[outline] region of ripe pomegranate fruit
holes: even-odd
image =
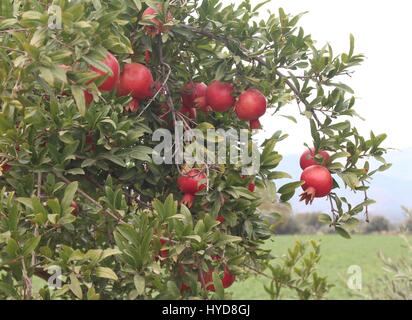
[[[120,71],[120,67],[116,57],[109,52],[103,62],[103,63],[111,69],[112,73],[112,74],[108,76],[106,80],[97,88],[102,91],[110,91],[114,89],[118,83],[119,79]],[[98,74],[100,76],[106,76],[107,72],[100,70],[93,66],[92,65],[91,70]]]
[[[186,291],[190,291],[191,290],[190,285],[189,287],[186,283],[182,283],[180,287],[180,293],[183,295]]]
[[[126,96],[130,94],[136,99],[141,100],[147,99],[153,97],[153,90],[154,82],[153,77],[151,72],[148,68],[141,64],[135,63],[125,64],[123,72],[120,77],[120,82],[118,88],[118,96]]]
[[[11,166],[7,163],[5,163],[1,165],[0,168],[0,175],[1,175],[10,171],[11,170]]]
[[[208,87],[206,93],[206,102],[209,107],[214,111],[219,112],[223,112],[227,111],[232,108],[235,103],[235,98],[233,97],[234,89],[232,84],[221,82],[215,79]]]
[[[79,208],[78,204],[74,201],[73,200],[70,206],[73,210],[72,209],[72,213],[75,217],[76,216],[79,214]]]
[[[208,112],[208,107],[206,101],[207,84],[201,83],[189,83],[184,86],[181,94],[183,106],[187,108],[198,108],[203,111]]]
[[[87,151],[89,151],[94,152],[96,149],[96,145],[94,141],[94,135],[92,131],[91,131],[87,133],[85,141],[86,145],[89,146],[86,150]]]
[[[125,106],[124,110],[127,112],[136,112],[139,108],[139,101],[136,99],[132,99],[132,101],[126,106]]]
[[[328,162],[330,158],[329,153],[323,150],[320,150],[316,153],[315,147],[310,149],[308,149],[301,155],[300,160],[300,166],[303,170],[313,165],[318,165],[327,166]],[[316,154],[320,156],[322,160],[320,164],[315,158]]]
[[[169,253],[169,250],[164,248],[162,248],[159,253],[160,257],[163,258],[167,258]],[[162,246],[162,247],[166,245],[168,242],[169,241],[163,238],[162,239],[161,237],[160,242]]]
[[[146,64],[149,64],[151,60],[151,54],[150,50],[147,50],[146,48],[145,53],[145,60]]]
[[[162,4],[158,4],[156,10],[155,8],[149,7],[145,10],[144,11],[142,15],[142,20],[145,22],[150,22],[154,25],[148,25],[144,26],[145,33],[151,36],[155,36],[160,34],[164,32],[168,32],[170,28],[170,27],[163,25],[173,20],[173,15],[169,12],[166,13],[165,21],[161,21],[156,17],[160,14],[159,13],[163,11],[163,6]]]
[[[306,204],[313,202],[314,198],[320,198],[329,195],[332,189],[333,185],[333,179],[328,169],[322,166],[318,165],[314,165],[309,167],[304,170],[301,176],[301,180],[304,181],[302,188],[305,192],[300,195],[300,201],[305,201]]]
[[[213,282],[213,274],[215,270],[211,267],[207,272],[201,271],[201,273],[198,278],[198,280],[206,285],[206,290],[214,292],[215,288]],[[227,288],[231,286],[235,281],[235,275],[232,274],[226,264],[224,264],[223,269],[223,276],[221,279],[223,288]],[[211,257],[216,261],[220,260],[220,256]]]
[[[92,103],[94,98],[92,94],[86,90],[82,91],[84,92],[84,95],[86,106],[88,106]]]
[[[220,215],[216,217],[216,221],[220,222],[222,225],[225,221],[225,220],[224,216]]]
[[[253,89],[248,89],[240,95],[235,107],[235,111],[237,115],[240,120],[249,121],[251,129],[260,129],[261,125],[258,119],[265,114],[267,106],[267,102],[266,98],[259,90]]]
[[[192,169],[185,175],[180,176],[177,181],[179,189],[184,193],[183,199],[182,200],[182,204],[186,205],[188,208],[192,208],[195,197],[195,194],[206,188],[206,184],[205,182],[207,178],[203,172],[198,169]]]

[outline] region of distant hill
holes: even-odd
[[[404,218],[401,208],[401,206],[412,207],[412,149],[400,151],[391,151],[387,158],[388,162],[392,163],[393,167],[387,171],[376,175],[369,193],[370,197],[378,202],[375,205],[371,206],[370,211],[371,215],[375,214],[385,216],[393,222],[398,222]],[[312,206],[306,206],[297,200],[299,196],[295,195],[291,202],[294,212],[329,211],[329,206],[328,202],[322,199],[317,199]],[[286,155],[280,165],[279,169],[290,173],[295,180],[300,179],[301,170],[299,166],[299,155]],[[362,194],[356,195],[348,191],[342,190],[342,194],[352,201],[362,201]],[[286,180],[281,182],[286,183]]]

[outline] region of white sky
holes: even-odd
[[[356,39],[356,52],[365,54],[367,58],[361,66],[357,67],[355,75],[351,78],[347,78],[346,82],[354,89],[358,98],[356,109],[366,120],[355,123],[363,134],[368,134],[371,129],[376,133],[386,132],[389,136],[385,146],[403,150],[412,147],[412,127],[411,123],[412,109],[412,89],[410,85],[412,78],[412,65],[410,57],[412,53],[412,19],[410,18],[412,2],[404,0],[379,0],[371,1],[349,0],[342,1],[320,0],[273,0],[261,9],[263,18],[267,9],[276,12],[279,7],[284,8],[287,13],[296,14],[301,12],[308,11],[300,23],[306,33],[310,33],[320,46],[327,42],[331,43],[335,53],[347,52],[349,44],[349,34],[353,33]],[[310,143],[310,135],[306,119],[301,119],[297,126],[290,121],[277,118],[274,123],[273,118],[267,116],[262,120],[265,130],[265,136],[269,136],[276,130],[283,130],[291,135],[286,143],[279,145],[280,151],[287,154],[297,154],[301,153],[304,141]],[[239,3],[239,1],[224,0],[228,3]],[[294,110],[293,105],[285,110]],[[261,1],[252,0],[253,4]]]

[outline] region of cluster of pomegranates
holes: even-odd
[[[180,112],[186,115],[189,119],[195,120],[197,116],[197,109],[206,112],[212,111],[217,112],[226,112],[233,109],[240,120],[249,121],[251,129],[257,129],[261,128],[259,118],[265,114],[267,107],[267,101],[265,96],[257,89],[249,89],[240,94],[236,101],[234,94],[234,85],[216,80],[208,86],[203,83],[189,83],[184,86],[181,94],[183,107],[181,108]]]
[[[207,271],[200,270],[194,265],[190,265],[190,270],[198,272],[198,280],[204,288],[208,291],[215,292],[215,287],[213,283],[213,273],[217,272],[214,267],[210,266]],[[230,270],[226,263],[221,263],[221,256],[216,255],[211,258],[215,261],[223,268],[223,273],[220,277],[223,288],[227,288],[231,286],[235,281],[236,277]],[[167,244],[171,242],[166,239],[162,238],[160,240],[161,248],[159,254],[156,258],[156,260],[163,259],[168,259],[169,251],[166,247]],[[182,294],[187,291],[191,291],[190,286],[183,282],[182,282],[180,286],[180,290]],[[178,272],[179,276],[183,277],[186,275],[186,271],[183,265],[179,263],[178,268]]]
[[[303,171],[301,179],[304,183],[302,187],[304,191],[300,196],[300,201],[305,201],[306,204],[312,203],[315,198],[321,198],[329,195],[333,187],[333,179],[330,172],[327,167],[330,157],[327,151],[321,150],[316,150],[314,147],[305,151],[300,158],[300,165]]]
[[[95,67],[91,67],[91,71],[95,72],[99,76],[106,76],[105,81],[97,88],[102,92],[109,92],[113,90],[117,91],[118,96],[126,96],[130,94],[133,98],[129,105],[125,107],[125,111],[136,112],[139,108],[140,101],[153,97],[156,88],[151,71],[144,65],[137,63],[129,63],[125,65],[122,74],[120,71],[120,65],[114,54],[108,53],[106,57],[102,63],[106,65],[111,71],[110,76],[105,72]],[[165,21],[161,21],[156,17],[163,9],[162,5],[158,3],[157,9],[149,7],[142,13],[142,21],[151,23],[151,25],[144,25],[144,31],[149,35],[154,36],[162,33],[168,31],[168,27],[164,25],[174,19],[170,12],[166,13]],[[93,101],[93,96],[89,91],[84,91],[86,105],[90,105]],[[145,55],[146,64],[150,62],[150,51],[146,50]],[[68,68],[66,65],[61,67]]]
[[[207,177],[203,171],[197,168],[194,168],[189,171],[181,175],[177,180],[177,184],[180,191],[184,194],[181,203],[190,208],[192,207],[195,199],[196,194],[205,189],[207,184]],[[251,180],[248,184],[248,189],[250,192],[254,192],[256,187],[255,183]],[[218,216],[216,220],[222,223],[225,221],[224,216]],[[247,177],[243,176],[240,178],[244,179]]]
[[[120,72],[120,66],[118,61],[114,55],[109,52],[103,62],[111,71],[110,76],[105,72],[94,67],[91,67],[91,71],[95,72],[99,76],[106,76],[104,82],[99,85],[98,89],[102,92],[108,92],[116,90],[118,96],[126,96],[130,94],[133,99],[125,108],[126,111],[134,112],[138,110],[139,108],[140,101],[153,97],[154,93],[154,80],[151,71],[144,65],[137,63],[131,63],[125,64],[122,72]],[[88,91],[84,91],[85,99],[87,105],[91,104],[93,100],[93,96]]]

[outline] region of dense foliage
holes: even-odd
[[[311,131],[306,142],[317,150],[327,150],[331,156],[327,165],[334,178],[334,188],[330,194],[331,215],[323,214],[321,219],[343,236],[350,237],[344,226],[356,224],[357,218],[373,201],[367,197],[368,184],[375,173],[389,167],[383,157],[386,151],[381,145],[385,138],[385,134],[362,137],[351,124],[350,117],[357,116],[352,90],[342,81],[364,57],[355,53],[353,36],[347,53],[335,55],[330,45],[317,49],[313,40],[298,24],[300,16],[289,16],[281,9],[263,21],[257,16],[261,5],[254,7],[246,0],[237,6],[224,6],[217,0],[204,1],[78,0],[23,0],[17,1],[1,1],[0,24],[0,172],[0,298],[27,299],[98,299],[175,298],[224,298],[223,277],[228,274],[239,281],[265,268],[271,255],[260,246],[272,234],[258,210],[261,201],[251,184],[272,193],[271,197],[287,203],[303,183],[299,181],[276,187],[274,180],[290,176],[275,169],[283,158],[274,148],[286,136],[278,131],[260,147],[260,169],[256,176],[243,176],[239,163],[196,165],[207,177],[206,187],[197,193],[190,208],[178,202],[183,195],[177,184],[178,177],[188,172],[187,165],[158,165],[151,160],[152,149],[159,143],[152,140],[153,133],[160,128],[173,129],[174,120],[183,120],[185,130],[219,128],[249,129],[249,122],[240,120],[234,111],[183,113],[181,107],[181,90],[186,83],[220,80],[233,85],[235,98],[248,88],[257,88],[268,100],[268,113],[295,121],[287,111],[298,106],[302,116],[310,122]],[[115,91],[105,91],[102,84],[113,74],[103,62],[109,51],[116,57],[122,71],[126,63],[139,63],[149,68],[155,81],[153,95],[140,96],[138,103],[129,96],[118,96]],[[341,187],[365,194],[363,203],[352,204],[338,195]],[[60,269],[62,286],[54,291],[38,279],[47,279]],[[314,297],[325,291],[324,282],[315,279]],[[146,17],[142,20],[142,13],[149,6],[159,14]],[[377,169],[370,168],[370,157],[383,163]],[[98,80],[93,70],[104,70]],[[214,292],[205,280],[213,281]],[[305,297],[312,294],[305,291],[299,294]]]

